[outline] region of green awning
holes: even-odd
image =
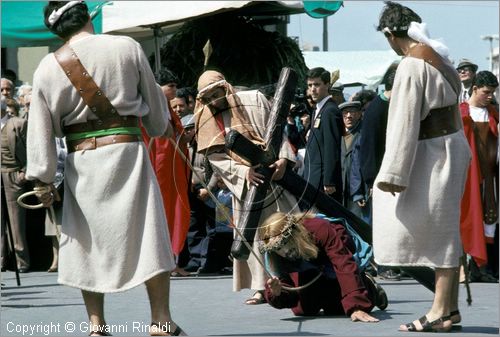
[[[338,11],[342,5],[344,1],[303,1],[305,12],[310,16],[314,18],[323,18],[332,15]]]
[[[1,1],[1,47],[21,47],[38,46],[61,45],[62,40],[50,32],[44,24],[43,9],[47,3],[46,1]],[[102,14],[101,7],[107,2],[86,2],[97,34],[102,32]]]

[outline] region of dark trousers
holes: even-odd
[[[5,199],[5,206],[2,202],[1,217],[1,263],[2,267],[6,267],[7,245],[5,219],[9,220],[14,242],[14,249],[17,260],[18,268],[30,268],[30,258],[26,236],[26,209],[17,204],[17,198],[24,193],[28,191],[28,182],[19,182],[19,171],[13,171],[15,172],[1,173],[3,190]]]
[[[202,201],[195,196],[194,193],[189,193],[189,198],[191,210],[189,230],[184,248],[179,257],[178,265],[190,271],[196,271],[201,268],[204,269],[207,262],[207,256],[210,244],[215,234],[215,209],[209,207]]]

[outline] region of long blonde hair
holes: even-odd
[[[277,212],[270,215],[261,225],[258,230],[260,241],[261,250],[266,251],[275,251],[282,247],[286,243],[290,242],[296,247],[300,257],[306,260],[311,260],[316,258],[318,254],[318,249],[312,236],[303,225],[303,220],[313,218],[315,214],[307,213],[286,214],[281,212]]]

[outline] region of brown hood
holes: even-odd
[[[227,83],[223,75],[216,71],[205,71],[200,77],[198,83],[198,97],[195,108],[195,122],[198,148],[198,152],[203,152],[210,155],[211,152],[223,150],[225,144],[224,133],[219,127],[208,105],[205,105],[198,99],[213,91],[213,89],[221,87],[225,89],[227,102],[228,101],[229,110],[221,112],[224,114],[230,113],[231,117],[230,128],[237,131],[256,144],[263,145],[265,141],[255,132],[244,111],[245,108],[236,94],[231,84]],[[241,162],[241,159],[233,154],[229,154],[235,159]]]

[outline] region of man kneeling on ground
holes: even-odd
[[[368,275],[360,271],[353,255],[356,251],[354,242],[342,224],[329,221],[312,214],[286,214],[277,212],[267,218],[259,229],[260,247],[265,256],[265,263],[276,277],[269,279],[266,284],[265,296],[269,304],[276,308],[291,308],[295,315],[317,315],[322,308],[325,315],[334,315],[345,314],[351,317],[351,321],[378,322],[378,319],[368,314],[376,304],[382,310],[387,307],[387,297],[384,290]],[[290,287],[301,287],[292,291]]]

